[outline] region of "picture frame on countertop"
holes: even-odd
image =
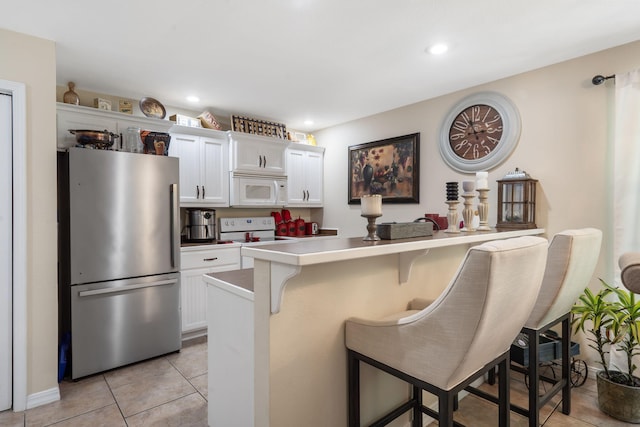
[[[350,146],[348,148],[348,204],[359,204],[362,196],[368,194],[381,194],[383,203],[419,203],[419,151],[420,133],[416,133]]]

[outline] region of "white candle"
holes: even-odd
[[[362,215],[373,215],[382,216],[382,199],[381,195],[377,194],[375,195],[363,195],[361,198],[361,205]]]
[[[488,187],[488,172],[484,171],[480,172],[476,173],[477,184],[477,188],[480,189],[487,189]]]

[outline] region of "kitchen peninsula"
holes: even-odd
[[[472,245],[491,240],[544,234],[543,228],[530,230],[478,232],[451,234],[436,232],[432,237],[368,242],[355,238],[308,241],[279,245],[242,248],[242,255],[254,257],[254,269],[204,275],[208,287],[209,351],[209,426],[295,427],[300,426],[345,426],[347,422],[347,361],[344,343],[344,321],[350,317],[379,318],[406,309],[407,302],[416,297],[434,299],[448,285],[468,248]],[[363,365],[361,382],[362,420],[366,422],[396,405],[409,390],[403,383]]]

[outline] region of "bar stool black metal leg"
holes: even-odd
[[[529,364],[528,368],[529,380],[529,405],[528,409],[529,415],[529,427],[539,427],[539,411],[540,407],[539,388],[540,381],[539,374],[539,348],[538,350],[539,335],[538,331],[532,330],[527,330],[528,340],[529,345],[528,352]]]
[[[453,427],[453,404],[455,393],[440,392],[438,396],[439,406],[439,416],[438,427]]]
[[[499,411],[499,427],[509,427],[510,423],[510,386],[509,382],[510,378],[510,359],[508,357],[499,363],[498,383]]]
[[[359,361],[353,354],[351,351],[348,351],[348,423],[349,427],[360,427],[360,395],[359,390],[360,386]]]
[[[412,427],[423,427],[422,420],[422,413],[421,409],[422,401],[422,390],[416,386],[412,386],[413,392],[414,405],[413,410],[413,418]]]
[[[493,368],[488,371],[488,379],[487,381],[489,385],[495,385],[496,381],[496,375],[495,368]]]
[[[570,369],[570,352],[571,332],[569,315],[562,322],[562,373],[561,377],[564,382],[562,394],[562,411],[564,415],[569,415],[571,411],[571,392]]]

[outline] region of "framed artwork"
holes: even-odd
[[[406,135],[352,146],[348,147],[348,173],[349,181],[348,204],[359,204],[362,195],[371,194],[380,194],[384,203],[419,203],[419,133]]]

